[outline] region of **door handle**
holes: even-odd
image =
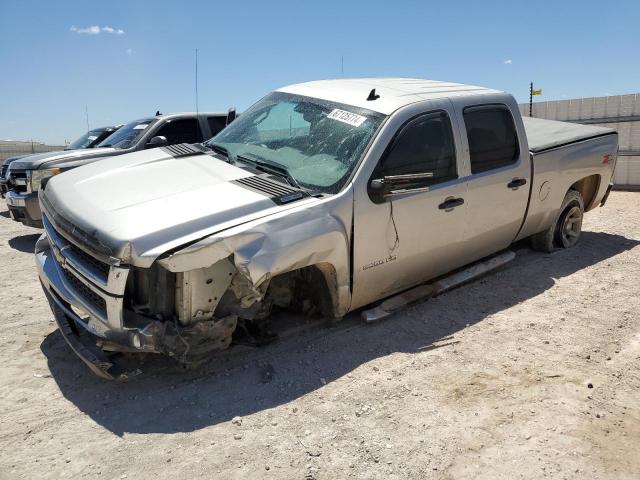
[[[464,199],[462,198],[454,198],[446,200],[443,203],[439,204],[438,208],[442,210],[446,210],[454,208],[460,206],[464,204]]]
[[[522,178],[518,178],[513,180],[509,183],[507,185],[508,188],[513,189],[517,188],[526,184],[527,180]]]

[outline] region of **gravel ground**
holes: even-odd
[[[147,478],[426,479],[430,478],[533,479],[547,478],[640,479],[640,376],[638,369],[640,354],[640,193],[614,192],[606,207],[587,214],[582,239],[576,248],[544,256],[521,247],[514,262],[483,279],[406,310],[381,323],[365,326],[355,315],[332,327],[313,328],[260,349],[232,348],[198,369],[183,370],[169,361],[152,359],[144,365],[145,373],[129,383],[112,383],[95,378],[73,354],[57,331],[36,276],[31,254],[38,232],[9,220],[4,203],[0,203],[0,362],[0,478]]]

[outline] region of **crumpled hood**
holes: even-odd
[[[117,155],[123,151],[113,148],[94,148],[90,149],[67,150],[28,155],[13,162],[11,168],[17,170],[21,169],[32,170],[42,168],[55,167],[62,163],[71,162],[75,160],[82,160],[107,156]]]
[[[111,256],[141,267],[148,267],[161,253],[227,228],[314,200],[310,197],[279,206],[269,196],[234,182],[239,179],[256,175],[205,153],[177,158],[160,148],[115,157],[74,169],[54,177],[48,182],[42,203],[51,207],[54,212],[111,250]]]

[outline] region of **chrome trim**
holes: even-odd
[[[425,172],[423,173],[410,174],[394,175],[384,176],[383,178],[385,182],[392,182],[397,181],[410,182],[427,179],[430,179],[434,177],[434,172]]]
[[[85,262],[73,251],[73,247],[80,248],[60,235],[44,214],[43,223],[52,254],[52,260],[58,272],[59,280],[65,289],[73,295],[78,307],[89,315],[99,320],[113,329],[121,330],[123,325],[123,296],[129,271],[128,267],[109,266],[109,273],[106,277]],[[99,311],[90,301],[86,299],[84,294],[71,284],[65,277],[62,270],[72,275],[81,283],[104,301],[105,305],[105,311]]]
[[[64,259],[64,263],[70,266],[92,284],[97,284],[100,288],[113,295],[123,295],[129,270],[129,267],[117,266],[104,264],[109,267],[109,272],[106,277],[91,266],[86,264],[80,256],[75,253],[70,242],[65,238],[60,235],[50,222],[46,215],[43,215],[43,222],[44,228],[52,244],[52,248],[58,250]],[[74,245],[77,249],[81,247]]]
[[[419,188],[406,188],[402,189],[392,190],[384,194],[384,197],[413,193],[426,192],[427,192],[431,189],[428,187],[421,187]]]
[[[6,194],[6,202],[8,206],[21,207],[26,207],[26,201],[27,195],[16,192],[9,190]]]

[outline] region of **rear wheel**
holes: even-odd
[[[575,245],[578,241],[581,233],[581,229],[584,210],[584,203],[581,194],[574,190],[569,190],[566,195],[561,206],[559,215],[556,220],[548,229],[531,236],[531,245],[534,250],[546,252],[550,252],[558,248],[569,248]]]
[[[556,232],[556,244],[562,248],[569,248],[573,246],[577,243],[581,233],[581,229],[583,214],[581,207],[578,205],[574,205],[566,209],[558,223],[558,228]]]

